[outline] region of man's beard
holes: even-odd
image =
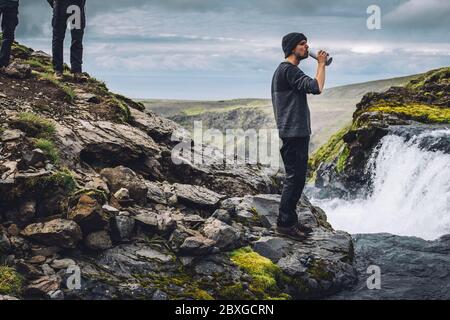
[[[303,56],[297,53],[294,53],[296,57],[299,61],[306,59],[309,57],[309,53],[308,50],[304,56]]]

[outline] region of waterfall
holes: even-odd
[[[324,209],[328,216],[330,222],[335,228],[344,230],[354,234],[359,233],[378,233],[385,232],[399,235],[420,237],[429,240],[435,239],[445,234],[450,234],[450,154],[442,151],[450,146],[450,127],[436,129],[427,129],[416,135],[408,137],[393,133],[384,137],[374,151],[366,168],[370,172],[373,183],[373,190],[367,198],[348,201],[340,199],[316,199],[312,196],[313,203]]]

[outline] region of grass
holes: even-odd
[[[64,100],[69,103],[73,103],[76,97],[76,94],[72,88],[66,84],[56,79],[53,73],[41,72],[36,72],[37,75],[42,79],[46,80],[50,82],[60,89],[65,95]]]
[[[35,147],[41,149],[44,153],[51,161],[54,164],[58,162],[59,158],[59,152],[55,145],[53,141],[47,139],[39,138],[40,139],[36,139],[33,141]]]
[[[34,136],[43,137],[47,137],[52,136],[55,132],[55,126],[53,122],[38,115],[30,112],[23,112],[19,114],[16,121],[15,119],[15,125],[24,131]]]

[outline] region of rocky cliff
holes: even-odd
[[[320,189],[324,197],[335,196],[347,198],[366,195],[371,192],[371,173],[368,169],[371,157],[377,150],[380,140],[387,135],[394,132],[409,139],[425,129],[440,128],[450,123],[450,68],[446,67],[428,72],[412,80],[403,87],[392,87],[383,93],[367,93],[357,105],[353,117],[353,122],[339,131],[325,144],[314,153],[310,160],[310,180]],[[425,142],[423,146],[448,153],[448,141],[442,140],[427,146]]]
[[[174,156],[182,163],[176,166],[172,159],[172,149],[178,142],[172,139],[174,132],[182,131],[174,122],[144,111],[144,106],[109,91],[103,83],[91,77],[83,83],[76,82],[67,71],[64,81],[59,81],[52,76],[50,56],[15,43],[13,50],[14,62],[0,77],[0,299],[293,299],[320,298],[352,286],[356,280],[356,270],[353,266],[353,243],[349,234],[334,230],[327,221],[326,214],[304,197],[298,207],[299,219],[314,231],[303,243],[276,236],[273,231],[279,200],[279,184],[260,167],[226,165],[222,163],[198,165],[189,157]]]

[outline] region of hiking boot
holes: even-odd
[[[306,233],[300,230],[299,226],[297,224],[290,227],[277,226],[276,230],[278,234],[289,238],[295,240],[301,241],[306,239],[307,237]]]
[[[58,71],[57,70],[54,74],[54,78],[59,81],[62,81],[64,77],[62,72]]]

